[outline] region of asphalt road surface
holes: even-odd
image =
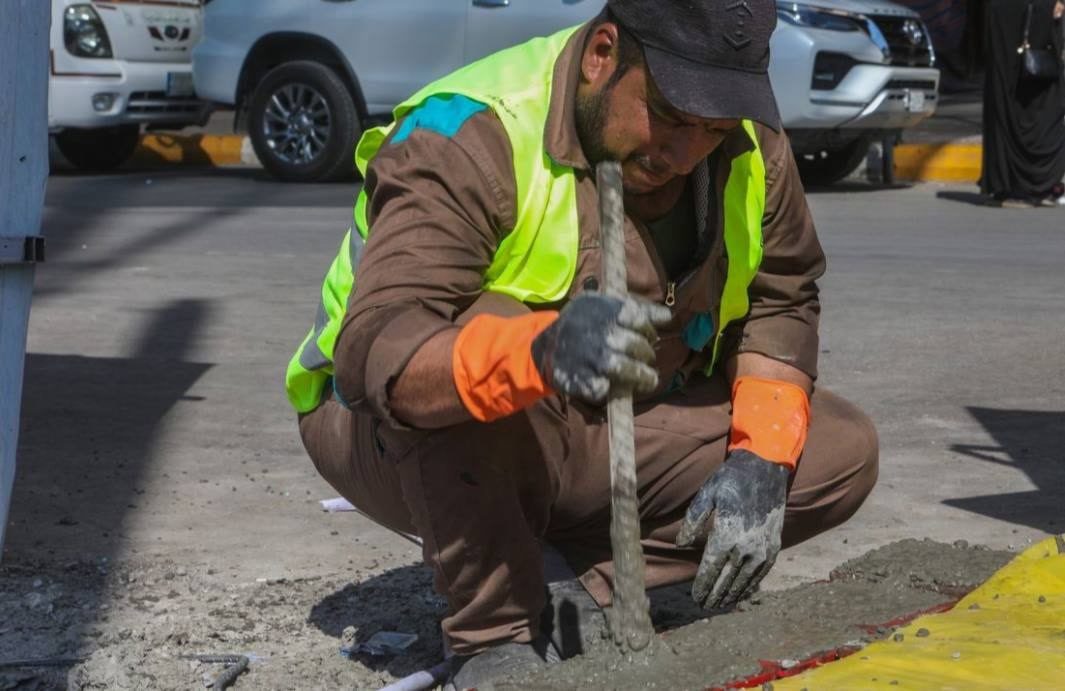
[[[56,175],[49,180],[44,226],[49,260],[38,269],[29,336],[18,467],[5,559],[55,564],[74,558],[169,560],[232,583],[351,574],[378,578],[418,561],[418,549],[354,514],[323,514],[317,501],[336,495],[305,458],[282,387],[286,362],[313,321],[320,281],[351,219],[355,184],[290,185],[273,182],[257,170],[227,169],[211,172],[132,172],[102,176]],[[836,187],[808,195],[830,265],[823,286],[821,384],[849,398],[871,414],[881,433],[881,476],[872,498],[846,526],[783,553],[766,586],[772,588],[825,577],[833,565],[905,536],[957,540],[1017,551],[1042,535],[1065,530],[1065,288],[1065,209],[1003,210],[979,206],[974,189],[921,185],[909,188]]]
[[[49,183],[44,227],[50,258],[38,271],[31,321],[19,471],[9,549],[16,551],[94,547],[118,555],[131,549],[203,561],[233,561],[250,575],[300,572],[347,556],[352,543],[330,536],[332,530],[390,542],[394,539],[358,517],[321,515],[316,500],[333,494],[304,457],[281,385],[286,361],[313,320],[320,280],[351,218],[355,184],[293,185],[275,183],[256,170],[231,169],[195,174],[176,172],[53,177]],[[892,191],[861,186],[810,193],[809,199],[830,264],[823,287],[822,384],[850,398],[870,413],[881,431],[882,467],[878,489],[856,518],[844,527],[786,554],[774,575],[777,580],[815,577],[843,559],[905,535],[967,540],[1003,548],[1065,527],[1065,344],[1065,209],[1003,210],[978,206],[971,190],[924,185]],[[83,505],[79,496],[40,496],[57,466],[91,469],[92,457],[124,469],[97,504]],[[101,531],[95,535],[25,523],[28,514],[43,511],[79,514]],[[257,476],[261,495],[233,497],[247,475]],[[193,501],[196,511],[181,511],[181,501]]]

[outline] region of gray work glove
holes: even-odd
[[[647,393],[654,390],[658,382],[657,372],[653,367],[655,356],[653,345],[656,336],[655,327],[665,325],[672,317],[670,310],[664,306],[632,299],[623,300],[596,293],[584,293],[567,304],[562,310],[557,320],[534,339],[531,347],[533,359],[541,376],[554,390],[593,405],[605,403],[612,385],[629,388],[638,393]]]
[[[691,547],[699,536],[704,535],[713,512],[713,524],[693,586],[692,594],[695,601],[706,610],[732,606],[754,591],[773,565],[780,550],[788,481],[790,473],[787,467],[767,461],[746,450],[739,449],[730,453],[723,464],[702,487],[690,505],[676,540],[678,547]]]

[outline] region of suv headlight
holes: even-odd
[[[861,31],[865,24],[864,18],[859,15],[846,12],[797,3],[787,2],[778,4],[777,12],[780,19],[794,25],[831,31],[850,32]]]
[[[67,50],[73,55],[86,58],[111,58],[113,54],[105,26],[93,7],[87,4],[80,4],[67,7],[64,13],[64,40]]]

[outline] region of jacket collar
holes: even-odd
[[[576,100],[577,88],[580,81],[580,60],[586,40],[592,27],[590,23],[585,25],[570,38],[556,62],[553,73],[549,108],[545,129],[545,150],[552,160],[561,165],[586,171],[592,169],[582,149],[576,127]]]

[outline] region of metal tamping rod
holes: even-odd
[[[637,652],[646,649],[654,635],[646,592],[638,510],[634,433],[633,395],[632,390],[612,385],[608,400],[608,420],[612,508],[611,538],[614,566],[614,588],[610,627],[614,642],[625,652]],[[628,293],[625,255],[622,171],[619,162],[609,161],[597,165],[597,182],[604,261],[604,290],[607,295],[625,299]]]

